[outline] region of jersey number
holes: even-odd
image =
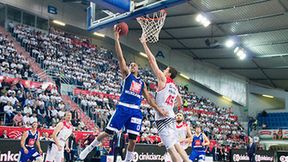
[[[173,102],[175,98],[175,96],[169,95],[166,100],[165,103],[171,106],[173,106]]]

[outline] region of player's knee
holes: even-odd
[[[114,133],[115,132],[106,128],[105,130],[105,134],[106,133],[109,135],[113,135]]]
[[[35,162],[43,162],[45,160],[41,157],[37,157],[39,158],[36,158]]]
[[[136,140],[138,135],[133,134],[129,133],[128,135],[128,139],[131,140]]]

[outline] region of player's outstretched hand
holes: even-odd
[[[28,149],[26,147],[24,150],[25,155],[26,154],[28,154]]]
[[[40,149],[39,152],[40,155],[44,154],[43,153],[42,149]]]
[[[121,29],[116,25],[114,25],[114,38],[117,40],[119,40],[120,36],[119,34],[121,31]]]

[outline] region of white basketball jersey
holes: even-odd
[[[66,142],[71,135],[73,131],[73,127],[71,123],[67,123],[66,121],[63,121],[63,127],[59,132],[57,136],[57,138],[59,142],[59,144],[63,147],[64,147]]]
[[[188,134],[187,129],[188,125],[186,123],[182,122],[182,123],[178,125],[177,123],[176,128],[176,130],[178,138],[178,141],[180,141],[187,138],[187,132]],[[184,149],[188,148],[189,143],[180,143],[180,144],[182,147]]]
[[[160,116],[158,112],[155,113],[155,119],[158,120],[164,119],[167,118],[174,118],[175,116],[175,114],[173,110],[175,103],[176,97],[177,97],[179,93],[177,88],[172,79],[170,78],[166,78],[166,82],[165,87],[161,90],[159,90],[156,94],[156,103],[159,107],[168,112],[168,116],[166,117]]]

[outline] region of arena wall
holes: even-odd
[[[214,91],[230,98],[242,105],[246,105],[246,79],[242,77],[218,70],[217,68],[210,65],[195,61],[189,54],[178,51],[173,51],[167,46],[160,43],[151,46],[151,48],[154,53],[158,53],[160,50],[164,55],[164,57],[159,57],[157,58],[162,64],[174,66],[180,71],[184,74],[188,76],[193,80]],[[4,0],[1,2],[26,10],[44,18],[60,20],[68,24],[79,27],[85,30],[86,22],[82,20],[86,20],[86,14],[84,6],[78,4],[68,3],[64,3],[60,1],[56,0],[41,0],[43,1],[35,0]],[[128,37],[121,40],[125,45],[138,51],[143,51],[143,50],[138,40],[140,34],[135,32],[130,32]],[[54,6],[57,10],[57,14],[48,14],[47,9],[49,5]],[[113,37],[113,33],[110,29],[106,29],[101,32],[105,33],[109,37]]]

